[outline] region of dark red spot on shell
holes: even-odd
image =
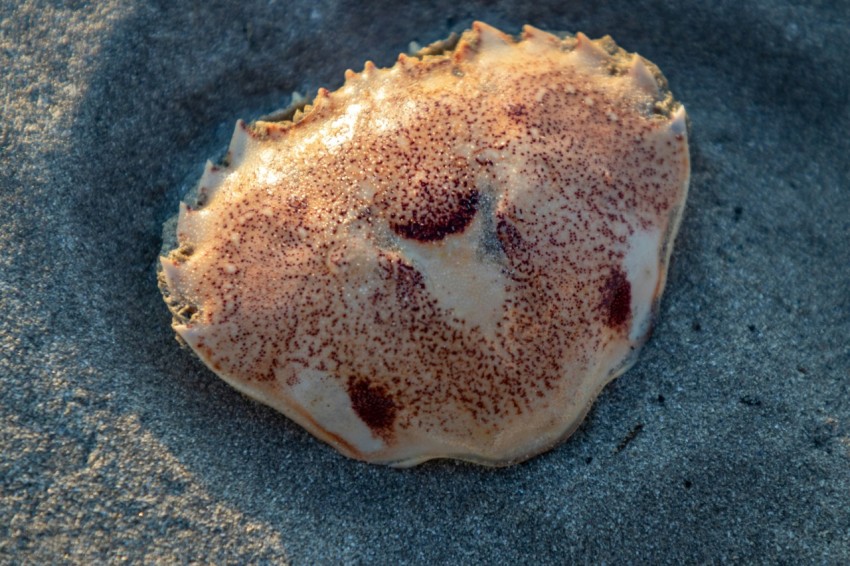
[[[390,225],[394,232],[405,238],[426,242],[438,241],[452,234],[463,232],[471,222],[476,214],[480,195],[476,189],[464,194],[455,193],[447,202],[440,202],[428,197],[429,191],[426,185],[423,196],[419,198],[424,206],[413,211],[408,220],[404,222],[391,222]]]
[[[354,411],[364,423],[376,432],[386,431],[391,428],[395,420],[397,408],[385,387],[371,384],[366,379],[350,378],[348,385],[348,392]]]
[[[508,269],[507,274],[516,281],[521,281],[533,278],[535,269],[530,260],[533,245],[522,236],[516,225],[502,215],[497,213],[496,218],[496,235],[500,245],[508,261]]]
[[[614,267],[601,290],[602,296],[600,307],[607,319],[607,325],[612,328],[617,327],[623,324],[629,319],[631,312],[630,308],[631,296],[631,286],[624,272],[618,267]]]
[[[525,249],[525,244],[516,226],[503,218],[499,218],[496,227],[497,236],[505,253],[509,257],[513,257],[519,252]]]

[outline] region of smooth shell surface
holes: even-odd
[[[478,22],[453,46],[401,57],[393,68],[379,69],[369,62],[362,73],[347,72],[345,85],[333,93],[322,89],[313,103],[287,122],[238,123],[225,164],[206,166],[195,205],[181,205],[177,228],[178,248],[162,259],[161,284],[179,336],[221,377],[242,392],[272,406],[351,458],[403,466],[443,456],[493,465],[513,464],[543,451],[573,433],[602,387],[629,367],[649,333],[687,193],[689,166],[685,111],[668,93],[665,80],[650,62],[621,50],[609,38],[593,41],[581,34],[563,39],[527,26],[517,39]]]

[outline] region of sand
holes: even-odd
[[[850,559],[850,325],[850,63],[850,6],[845,2],[799,7],[790,2],[561,2],[513,3],[436,2],[427,6],[379,1],[363,7],[341,2],[152,3],[106,0],[97,3],[27,1],[0,5],[0,482],[0,563],[120,561],[327,564],[727,562],[847,563]],[[155,282],[162,224],[200,173],[204,160],[222,153],[237,118],[252,119],[286,105],[293,91],[312,94],[319,86],[338,87],[346,68],[360,69],[367,58],[388,66],[412,39],[423,45],[468,27],[476,18],[513,32],[526,22],[545,29],[583,31],[594,38],[609,32],[622,47],[646,56],[661,68],[691,117],[693,172],[690,196],[655,332],[636,366],[604,391],[582,427],[568,443],[523,465],[497,470],[442,461],[403,471],[349,461],[284,418],[227,387],[175,341]]]

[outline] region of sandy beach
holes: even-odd
[[[289,563],[293,564],[850,563],[850,157],[850,4],[782,2],[514,2],[350,3],[337,0],[233,3],[53,2],[28,0],[0,7],[0,563]],[[612,36],[620,46],[656,62],[690,115],[692,172],[690,193],[655,331],[634,368],[606,388],[578,432],[560,447],[518,466],[496,470],[442,460],[402,471],[348,460],[276,412],[236,393],[176,341],[155,279],[163,224],[199,177],[205,160],[222,156],[237,119],[251,120],[289,104],[293,91],[312,97],[319,87],[337,88],[347,68],[360,70],[367,59],[386,67],[414,41],[422,46],[467,28],[476,19],[516,34],[526,22],[540,28]]]

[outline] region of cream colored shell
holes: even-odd
[[[436,55],[401,56],[394,67],[380,70],[369,62],[362,73],[347,72],[345,85],[334,93],[321,89],[313,104],[287,122],[238,123],[225,165],[208,165],[200,184],[197,206],[181,205],[177,230],[179,247],[162,260],[162,288],[175,316],[174,329],[210,368],[235,388],[275,408],[350,457],[403,467],[443,456],[492,465],[513,464],[545,450],[572,433],[602,387],[630,366],[649,332],[687,192],[689,164],[684,108],[672,99],[658,70],[639,56],[622,52],[609,38],[593,41],[581,34],[563,39],[526,26],[518,40],[477,22],[455,45]]]

